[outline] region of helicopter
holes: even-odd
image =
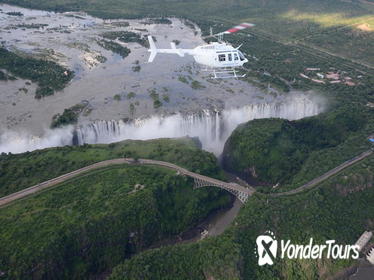
[[[156,46],[152,36],[148,36],[149,46],[150,46],[149,50],[150,54],[148,62],[153,62],[157,54],[161,53],[168,54],[176,54],[181,57],[183,57],[187,54],[193,56],[194,60],[199,64],[206,66],[205,71],[212,71],[213,75],[212,78],[216,79],[221,78],[234,78],[243,77],[246,75],[238,75],[235,68],[243,66],[248,60],[239,49],[241,46],[235,48],[229,43],[223,41],[223,36],[226,34],[230,34],[247,28],[254,27],[256,24],[248,23],[242,23],[223,32],[213,34],[212,29],[210,29],[210,35],[202,38],[207,38],[212,37],[216,38],[219,42],[212,42],[208,44],[198,46],[193,49],[185,49],[177,48],[175,43],[171,42],[171,49],[158,49]]]

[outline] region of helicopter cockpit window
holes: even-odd
[[[245,59],[245,58],[242,52],[240,51],[238,51],[239,56],[241,61],[244,61]]]
[[[228,60],[231,61],[232,61],[232,54],[230,52],[228,55]]]
[[[226,61],[226,55],[224,54],[220,54],[218,57],[220,62]]]
[[[237,54],[238,53],[234,53],[234,59],[236,62],[239,58]]]

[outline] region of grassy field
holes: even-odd
[[[0,155],[0,197],[31,186],[38,183],[103,160],[124,157],[137,157],[163,160],[177,164],[197,173],[214,176],[219,176],[220,170],[217,164],[217,160],[213,154],[200,150],[199,145],[193,138],[182,138],[178,139],[162,139],[146,141],[125,141],[113,144],[105,145],[90,145],[67,147],[52,148],[30,152],[23,154],[8,155],[4,154]]]
[[[352,260],[344,260],[334,261],[327,259],[307,261],[303,260],[282,260],[277,258],[274,266],[258,266],[255,250],[257,236],[268,230],[274,231],[277,239],[289,239],[298,244],[307,244],[312,236],[317,244],[333,239],[339,244],[353,244],[363,232],[373,228],[374,207],[372,202],[374,198],[374,189],[372,184],[374,168],[374,155],[345,170],[341,173],[325,182],[319,188],[297,195],[274,199],[261,195],[251,197],[239,214],[232,227],[219,237],[209,238],[196,244],[181,245],[153,250],[140,254],[123,263],[115,269],[110,279],[199,279],[203,280],[211,277],[215,279],[261,279],[265,280],[280,279],[298,280],[303,279],[328,279],[336,273],[348,266],[358,264]]]

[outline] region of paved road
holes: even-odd
[[[312,180],[298,188],[286,192],[276,193],[270,194],[270,196],[276,197],[295,194],[299,193],[312,188],[319,184],[323,181],[338,173],[344,169],[358,162],[371,155],[373,152],[372,150],[368,150],[357,156],[328,171],[324,174]]]
[[[140,159],[136,161],[130,158],[118,158],[99,162],[82,168],[68,173],[33,186],[7,196],[0,198],[0,207],[4,206],[18,199],[20,199],[40,191],[54,186],[79,175],[86,172],[97,169],[114,165],[129,164],[155,165],[164,167],[175,170],[181,174],[197,179],[211,183],[213,185],[221,186],[232,190],[242,192],[251,195],[255,192],[255,189],[241,186],[237,184],[224,182],[210,177],[195,173],[174,164],[167,162],[145,159]]]
[[[225,189],[229,189],[246,194],[251,195],[255,192],[254,188],[249,186],[245,187],[235,183],[229,183],[213,178],[192,172],[184,168],[168,162],[146,159],[140,159],[136,161],[130,158],[119,158],[110,160],[102,161],[82,168],[49,180],[4,197],[0,198],[0,208],[12,202],[61,183],[72,178],[89,171],[113,165],[128,164],[156,165],[168,168],[176,171],[184,175],[203,181],[208,182],[215,186],[220,186]],[[316,178],[296,189],[286,192],[269,194],[270,196],[275,197],[290,195],[296,194],[312,188],[319,184],[323,181],[336,174],[342,170],[371,155],[373,151],[369,150],[349,160],[329,171],[321,176]]]
[[[43,182],[33,186],[17,192],[4,197],[0,198],[0,207],[4,206],[13,201],[27,196],[58,184],[63,182],[76,176],[88,171],[109,166],[113,165],[126,163],[124,159],[112,159],[114,160],[109,160],[96,163],[82,168],[68,173],[52,179]]]

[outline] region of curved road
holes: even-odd
[[[358,162],[371,155],[373,152],[372,150],[368,150],[357,156],[328,171],[324,174],[295,189],[289,191],[278,193],[274,193],[269,196],[276,197],[295,194],[296,194],[312,188],[319,184],[325,180],[338,173],[344,169]]]
[[[14,201],[25,197],[58,184],[89,171],[113,165],[130,164],[134,164],[155,165],[164,167],[175,170],[181,174],[200,180],[208,182],[216,186],[217,185],[250,195],[252,195],[256,190],[252,187],[246,187],[233,183],[228,183],[206,176],[195,173],[171,163],[162,161],[143,159],[136,160],[129,158],[121,158],[102,161],[79,169],[35,185],[12,194],[0,198],[0,207],[5,206]],[[372,149],[365,152],[349,160],[298,188],[290,191],[270,194],[270,196],[275,197],[296,194],[312,188],[319,184],[323,181],[336,174],[344,169],[369,156],[373,153]]]
[[[79,175],[86,172],[97,169],[113,165],[130,164],[155,165],[165,167],[176,171],[182,174],[199,180],[208,182],[215,186],[221,186],[226,189],[231,189],[231,190],[248,194],[250,197],[255,191],[255,189],[251,187],[244,187],[235,183],[229,183],[225,182],[206,176],[195,173],[174,164],[167,162],[147,159],[143,159],[135,160],[131,158],[119,158],[117,159],[107,160],[96,163],[76,170],[38,184],[9,195],[0,198],[0,208],[18,199],[20,199],[40,191],[56,185]]]

